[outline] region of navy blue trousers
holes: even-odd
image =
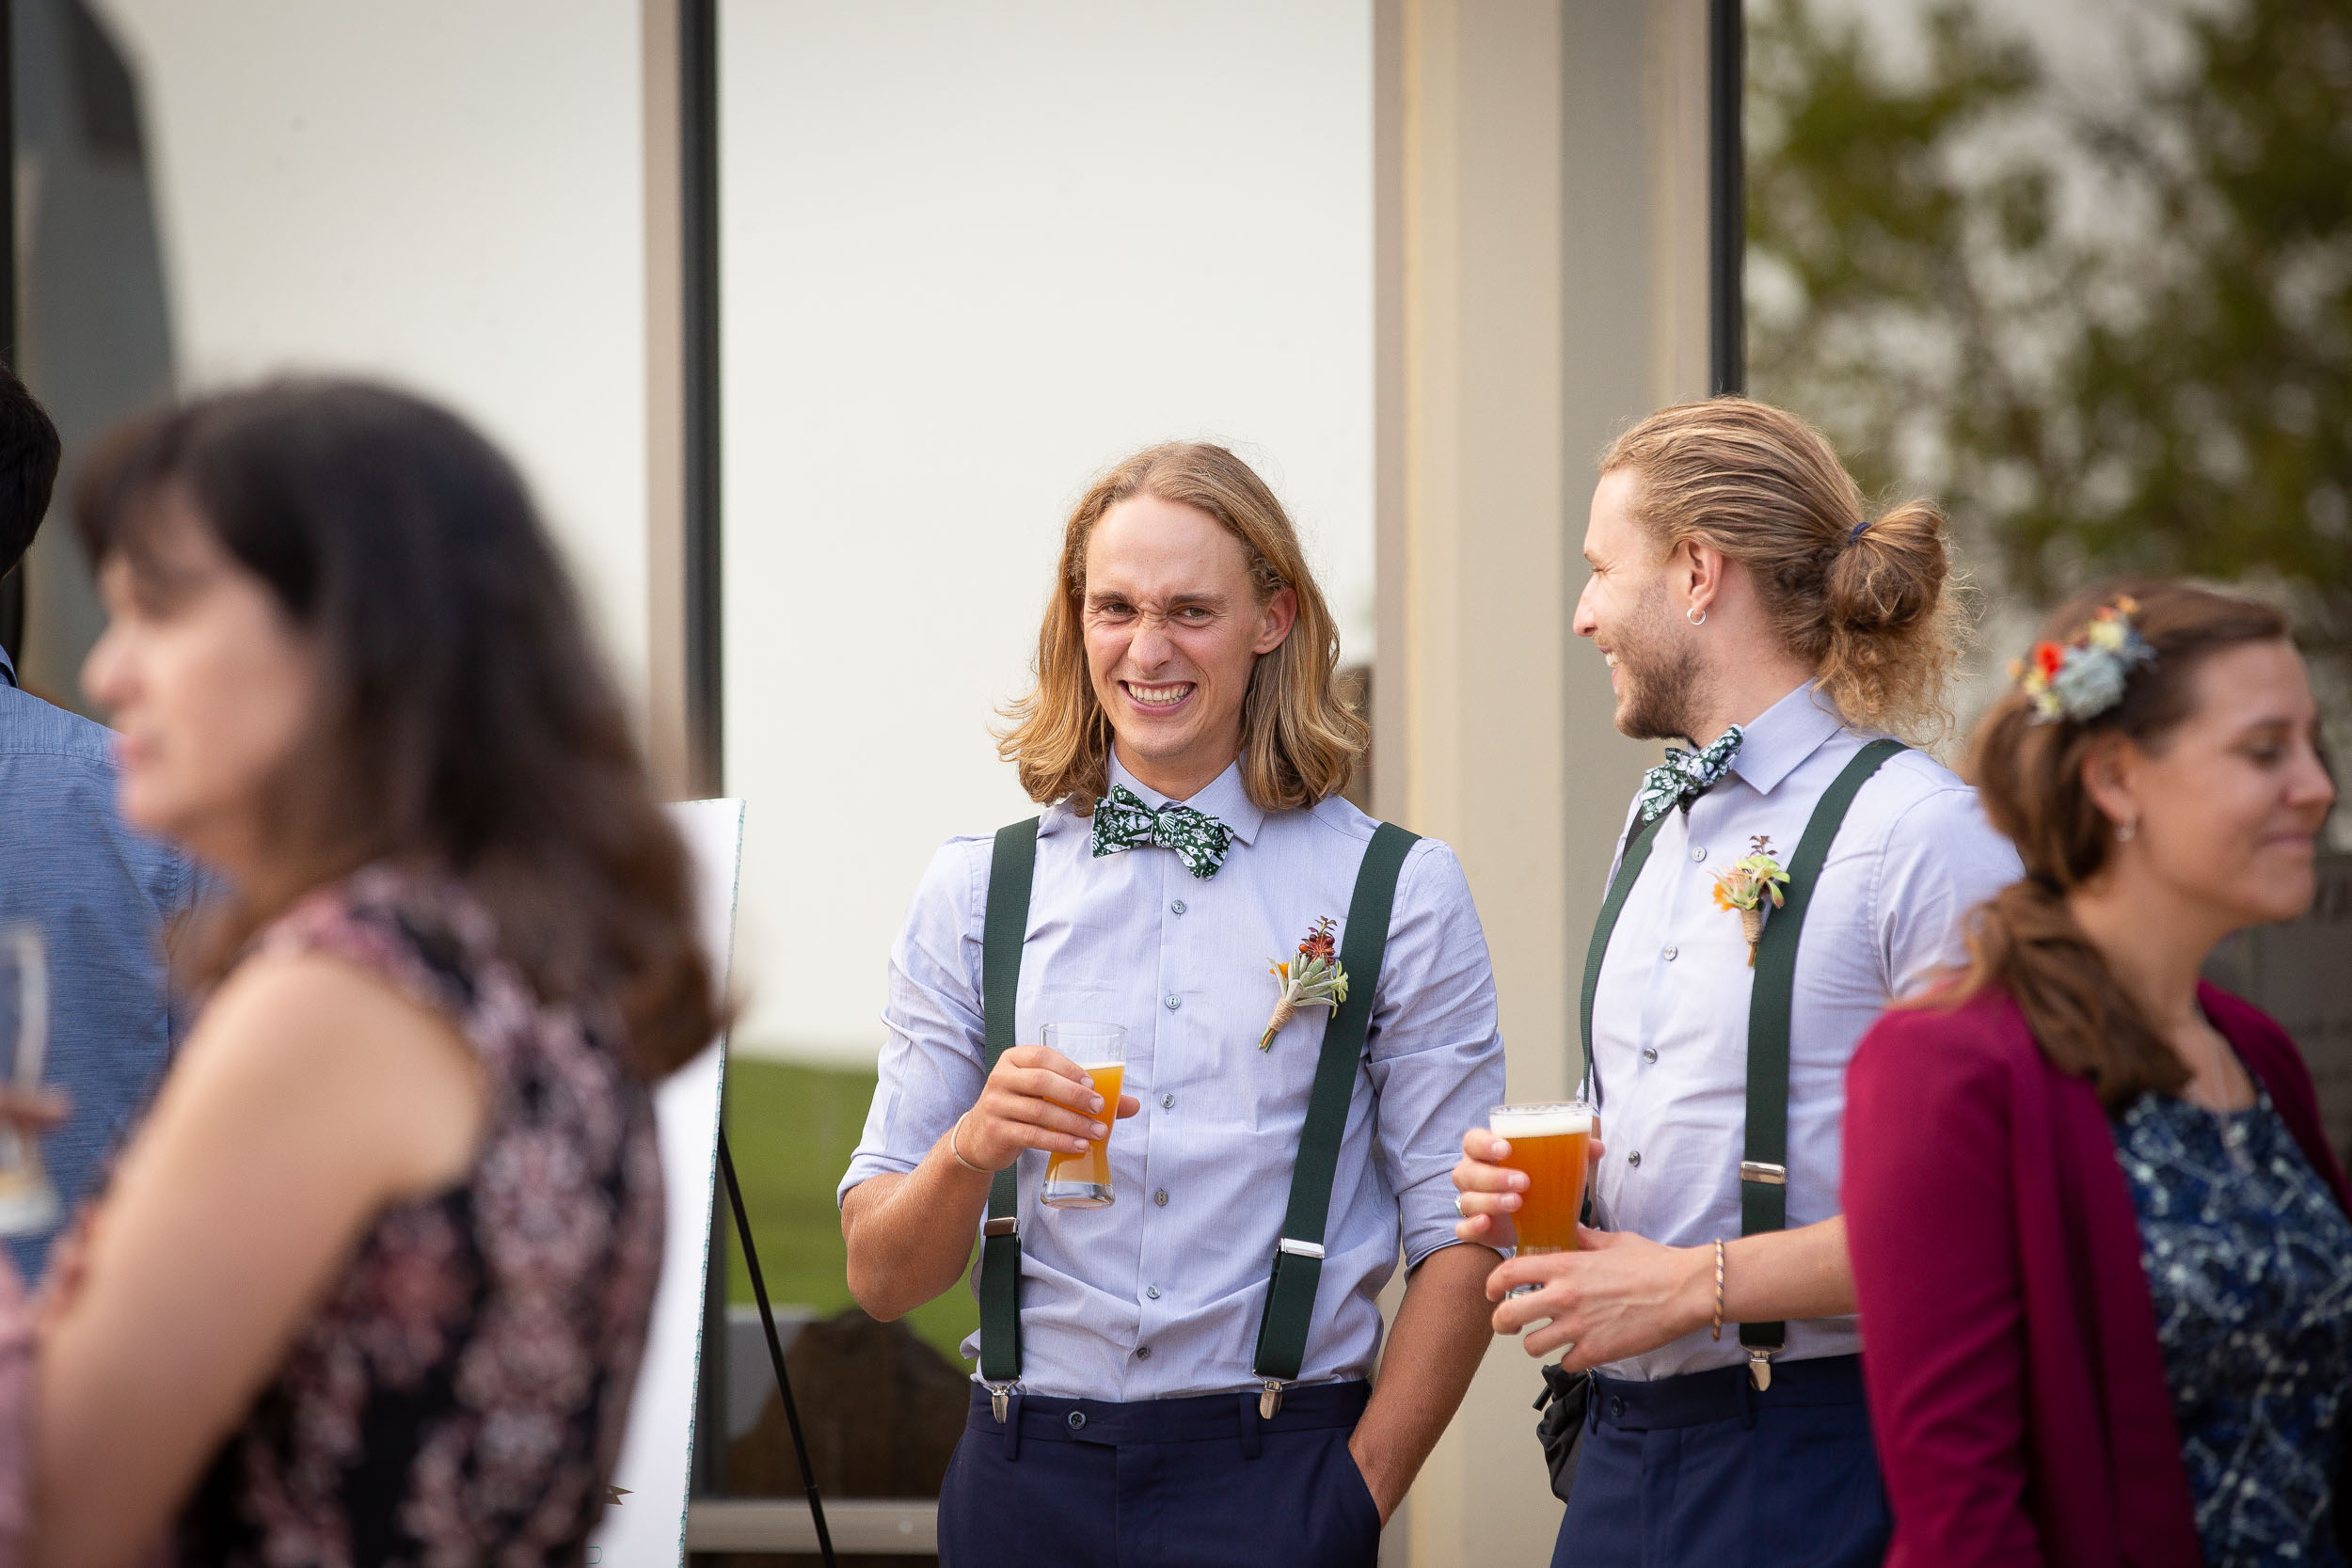
[[[1552,1560],[1554,1568],[1870,1568],[1884,1559],[1892,1528],[1865,1406],[1858,1356],[1775,1363],[1771,1389],[1756,1392],[1743,1365],[1645,1383],[1597,1377],[1575,1481]]]
[[[938,1519],[941,1568],[1371,1568],[1377,1559],[1378,1512],[1345,1445],[1369,1398],[1368,1384],[1353,1382],[1292,1388],[1272,1421],[1259,1420],[1257,1392],[1120,1403],[1017,1395],[1006,1425],[995,1421],[986,1390],[976,1388],[966,1427],[942,1487]]]

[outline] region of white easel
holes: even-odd
[[[710,1251],[725,1048],[723,1034],[657,1089],[656,1101],[666,1203],[663,1259],[644,1354],[613,1485],[622,1490],[591,1539],[587,1560],[597,1568],[682,1568],[686,1551],[686,1523]],[[734,935],[743,807],[738,799],[684,802],[668,808],[688,847],[698,875],[699,921],[717,983],[726,985]]]

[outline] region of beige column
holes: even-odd
[[[1464,863],[1493,955],[1514,1098],[1553,1097],[1569,1090],[1583,952],[1624,810],[1651,751],[1616,736],[1602,661],[1573,635],[1573,608],[1585,578],[1581,546],[1597,454],[1611,436],[1665,398],[1704,390],[1705,345],[1704,164],[1696,168],[1699,230],[1688,231],[1681,112],[1705,103],[1704,32],[1695,56],[1682,29],[1702,3],[1593,4],[1588,0],[1379,0],[1375,11],[1380,430],[1377,804],[1382,815],[1452,843]],[[1437,1565],[1545,1561],[1560,1518],[1532,1433],[1537,1367],[1514,1341],[1497,1341],[1455,1421],[1414,1488],[1384,1560]]]
[[[1653,406],[1706,397],[1710,389],[1709,293],[1708,0],[1646,0],[1645,106],[1649,253],[1650,394]]]
[[[686,689],[684,301],[678,0],[641,0],[644,159],[647,480],[646,564],[648,648],[646,742],[657,785],[667,800],[692,795],[688,742]]]

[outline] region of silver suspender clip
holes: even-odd
[[[992,1410],[994,1419],[1001,1425],[1007,1421],[1010,1395],[1017,1386],[1017,1382],[989,1385]]]
[[[1788,1178],[1786,1166],[1776,1164],[1743,1160],[1739,1167],[1740,1181],[1785,1187]],[[1772,1376],[1770,1352],[1763,1347],[1750,1347],[1748,1351],[1750,1375],[1754,1387],[1760,1392],[1769,1389]]]
[[[1283,1400],[1283,1385],[1279,1379],[1263,1379],[1259,1407],[1261,1418],[1270,1420],[1278,1414]],[[1320,1243],[1285,1237],[1279,1240],[1277,1252],[1322,1261],[1326,1257],[1326,1248]]]
[[[1018,1235],[1018,1216],[986,1218],[981,1231],[984,1238],[995,1238]]]
[[[1788,1178],[1786,1166],[1776,1164],[1743,1160],[1740,1166],[1740,1181],[1785,1187]],[[1760,1392],[1769,1389],[1772,1376],[1770,1352],[1763,1347],[1750,1347],[1748,1352],[1750,1375],[1754,1387]]]

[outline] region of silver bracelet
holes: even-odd
[[[994,1172],[974,1164],[962,1156],[958,1146],[958,1140],[962,1121],[971,1113],[968,1111],[959,1117],[950,1133],[950,1153],[957,1163],[975,1174],[993,1177]]]

